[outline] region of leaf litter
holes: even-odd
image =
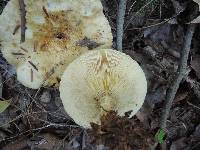
[[[183,24],[192,22],[199,23],[199,18],[198,13],[190,11],[193,5],[199,7],[197,0],[184,2],[177,0],[164,0],[161,4],[155,3],[154,7],[144,7],[149,11],[137,12],[150,1],[143,1],[139,4],[132,0],[128,0],[127,10],[125,24],[130,21],[131,15],[135,15],[133,19],[125,30],[123,45],[124,52],[131,56],[134,59],[138,61],[145,71],[148,81],[148,93],[144,104],[142,108],[134,118],[122,117],[117,116],[115,112],[112,112],[107,116],[102,117],[102,126],[92,124],[93,130],[86,130],[76,125],[64,111],[59,95],[58,89],[51,87],[44,87],[38,91],[26,88],[16,81],[15,68],[9,65],[1,55],[0,60],[0,70],[2,77],[2,97],[5,99],[12,99],[8,107],[0,114],[0,144],[5,150],[13,147],[17,150],[26,148],[39,149],[67,149],[71,150],[88,149],[117,149],[121,150],[144,149],[148,149],[155,141],[155,136],[159,128],[159,122],[166,92],[177,70],[178,62],[186,30]],[[188,61],[188,74],[181,83],[173,104],[167,124],[166,138],[164,142],[167,149],[177,150],[182,149],[200,149],[200,144],[199,139],[200,135],[199,131],[200,119],[200,81],[199,76],[200,72],[199,65],[200,45],[199,43],[200,27],[197,27],[193,38],[190,57]],[[113,31],[113,36],[116,37],[116,21],[117,1],[103,0],[104,12],[108,19]],[[83,46],[97,45],[89,41],[84,41]],[[166,18],[173,18],[175,24],[167,23]],[[0,0],[0,8],[6,6],[6,1]],[[113,48],[116,44],[114,37]],[[177,14],[181,11],[183,13]],[[53,124],[55,126],[48,126]]]

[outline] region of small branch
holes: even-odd
[[[20,27],[20,25],[16,25],[16,26],[14,29],[13,34],[14,36]]]
[[[188,101],[187,100],[188,105],[189,105],[199,110],[200,110],[200,107],[197,106],[193,104]]]
[[[165,20],[158,23],[146,26],[145,26],[138,28],[136,27],[128,29],[129,30],[137,30],[135,29],[140,30],[142,30],[147,29],[153,27],[162,25],[166,23],[169,23],[169,21],[177,17],[183,10],[179,11],[178,13],[171,17]],[[126,26],[125,29],[126,31]]]
[[[26,13],[24,0],[18,0],[19,2],[20,11],[21,21],[21,43],[25,42],[25,37],[26,23]]]
[[[31,78],[31,82],[33,82],[33,71],[31,67],[30,74]]]
[[[48,12],[44,6],[42,8],[44,12],[48,19],[50,17],[48,13]]]
[[[38,70],[37,66],[30,61],[28,61],[31,66],[37,71],[38,71]]]
[[[124,29],[123,31],[124,22],[124,18],[126,10],[126,6],[127,0],[119,0],[119,5],[117,17],[117,50],[122,52],[122,47],[123,35]]]
[[[37,128],[32,129],[25,131],[13,136],[6,138],[0,140],[0,143],[3,142],[14,140],[24,135],[36,132],[47,129],[52,128],[56,128],[54,129],[62,128],[60,129],[64,128],[68,128],[66,129],[71,128],[81,128],[80,126],[76,125],[59,124],[54,123],[50,123],[50,124]]]
[[[168,118],[171,107],[176,94],[180,84],[183,78],[184,78],[187,71],[187,62],[190,50],[193,34],[195,29],[195,25],[191,24],[189,26],[188,24],[187,32],[185,36],[184,44],[183,49],[181,52],[181,57],[178,70],[173,83],[172,84],[169,88],[166,94],[166,98],[162,114],[161,118],[160,127],[163,129],[167,128],[166,127],[167,118]]]
[[[155,0],[150,0],[150,1],[146,3],[143,7],[139,8],[141,9],[135,13],[136,14],[132,16],[128,21],[124,28],[125,28],[125,31],[129,25],[135,18],[135,16],[136,16],[148,6]],[[122,1],[124,0],[120,0]]]
[[[23,56],[25,54],[18,52],[20,53],[16,52],[12,52],[13,55]]]
[[[20,49],[27,53],[28,53],[28,50],[22,47],[20,47]]]

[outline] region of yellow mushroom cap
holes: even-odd
[[[111,29],[107,20],[103,13],[103,8],[100,0],[24,0],[26,13],[25,15],[26,19],[25,42],[21,43],[21,21],[19,0],[10,0],[0,16],[0,37],[1,51],[8,62],[16,67],[18,79],[21,83],[30,88],[36,89],[44,85],[52,85],[57,83],[67,65],[80,55],[90,49],[109,48],[112,46],[112,36]],[[97,45],[91,48],[87,45],[89,44]],[[53,72],[47,79],[47,75],[53,70]],[[31,62],[31,67],[29,62]]]
[[[90,128],[90,122],[100,124],[100,120],[101,116],[112,110],[117,111],[118,115],[123,116],[125,112],[132,111],[131,116],[133,116],[141,107],[144,101],[146,95],[147,89],[147,84],[145,76],[143,71],[136,61],[135,61],[129,56],[123,53],[114,50],[108,49],[104,49],[100,50],[96,50],[88,52],[76,59],[69,65],[65,71],[62,76],[59,91],[60,89],[60,96],[62,100],[64,107],[66,111],[77,124],[86,128]]]

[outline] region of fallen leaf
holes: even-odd
[[[33,140],[31,144],[32,144],[33,149],[45,149],[52,150],[57,148],[55,147],[58,147],[60,142],[62,142],[59,138],[51,134],[47,133],[44,133],[46,134],[42,134],[40,137],[42,138],[38,141],[37,140],[35,141]]]
[[[200,123],[196,128],[194,134],[197,139],[200,139]]]
[[[0,113],[4,112],[8,107],[10,105],[10,101],[2,100],[4,101],[0,101]]]
[[[187,143],[186,145],[185,141],[186,140],[184,136],[183,138],[181,138],[173,142],[170,148],[170,150],[181,150],[186,148],[187,147]]]
[[[200,99],[200,83],[188,76],[186,79],[186,81],[193,90],[195,95]]]
[[[190,22],[193,23],[200,23],[200,16],[197,17],[197,18]],[[200,0],[192,0],[195,2],[199,5],[199,10],[200,8]]]
[[[182,101],[183,99],[184,101],[187,96],[188,96],[189,92],[187,91],[183,91],[185,92],[181,92],[177,93],[176,97],[175,95],[174,103],[177,104],[175,103]]]
[[[192,0],[195,2],[199,5],[199,10],[200,8],[200,0]]]
[[[180,14],[175,18],[173,18],[168,21],[166,18],[166,21],[170,24],[178,24],[179,21],[180,23],[180,21],[185,24],[185,23],[188,24],[195,24],[200,23],[200,16],[198,16],[198,9],[197,11],[198,7],[197,4],[198,4],[199,5],[199,9],[200,11],[200,0],[193,0],[193,2],[191,2],[186,6],[190,6],[188,7],[183,6],[185,5],[180,5],[180,2],[176,0],[172,0],[175,10],[176,14]],[[197,3],[196,5],[195,3],[196,3]],[[195,14],[197,15],[194,15]]]

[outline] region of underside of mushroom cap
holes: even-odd
[[[67,68],[62,76],[60,86],[60,94],[64,107],[66,111],[72,118],[78,124],[86,128],[90,128],[90,122],[100,124],[100,120],[101,116],[112,110],[117,111],[118,115],[123,116],[125,112],[132,111],[131,116],[132,116],[139,110],[142,105],[144,101],[147,89],[147,84],[145,76],[141,68],[136,61],[135,61],[127,55],[123,53],[114,50],[108,49],[97,50],[88,52],[73,61]]]
[[[110,48],[112,45],[112,38],[111,29],[108,22],[103,13],[103,8],[100,0],[56,0],[24,0],[25,8],[26,13],[23,14],[20,10],[19,0],[10,0],[0,16],[0,34],[1,50],[4,56],[10,64],[16,66],[17,72],[18,80],[28,87],[36,89],[44,85],[50,85],[57,84],[64,70],[70,62],[89,49]],[[26,19],[25,42],[21,42],[21,19],[23,15],[25,15]],[[41,77],[38,80],[37,77]]]

